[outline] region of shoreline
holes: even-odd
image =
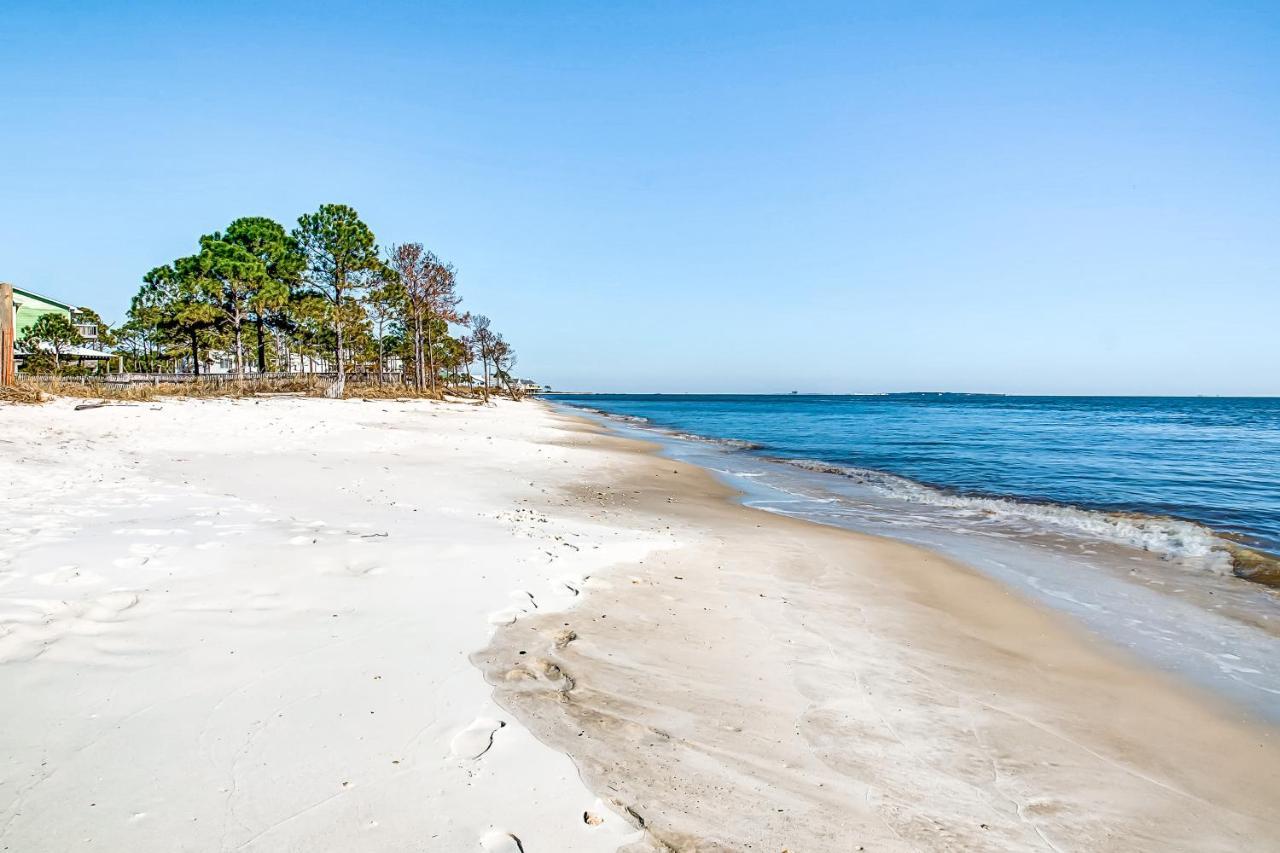
[[[1199,555],[1209,571],[1235,577],[1271,589],[1280,589],[1280,552],[1265,549],[1241,533],[1219,529],[1188,516],[1154,513],[1131,508],[1068,502],[1047,497],[1032,497],[988,491],[960,489],[887,470],[795,456],[769,455],[767,446],[739,438],[704,435],[653,422],[650,418],[613,412],[580,403],[548,400],[553,406],[580,411],[614,425],[651,433],[666,440],[703,442],[730,452],[742,452],[760,461],[868,483],[909,503],[921,503],[944,507],[979,509],[991,514],[1025,515],[1044,523],[1049,530],[1059,525],[1070,535],[1091,535],[1107,543],[1156,551],[1175,559],[1182,557],[1180,544],[1170,547],[1163,541],[1189,537],[1204,540],[1204,553]],[[569,397],[610,396],[566,393]],[[541,400],[556,395],[543,393],[538,395]]]
[[[0,408],[0,418],[31,437],[17,452],[6,500],[22,499],[22,522],[0,532],[0,680],[23,704],[7,708],[0,734],[0,844],[21,850],[244,851],[458,851],[762,850],[935,849],[1267,849],[1280,839],[1280,762],[1273,728],[1144,666],[986,576],[923,549],[744,507],[709,472],[537,401],[493,405],[279,398],[175,401],[74,412],[67,400],[36,408]]]
[[[612,432],[659,445],[663,456],[688,462],[713,472],[716,479],[743,493],[739,502],[774,514],[917,545],[979,571],[1042,606],[1067,615],[1108,642],[1136,653],[1143,663],[1239,703],[1271,723],[1280,725],[1280,621],[1276,591],[1260,583],[1207,570],[1199,560],[1182,560],[1080,531],[1062,531],[1040,523],[1024,524],[984,512],[979,516],[886,496],[855,478],[832,475],[825,466],[783,464],[742,449],[741,442],[691,435],[575,407],[556,404],[557,410],[591,421]]]
[[[533,615],[501,630],[475,659],[495,688],[498,703],[522,719],[539,738],[572,756],[588,782],[649,833],[636,850],[843,849],[853,841],[870,849],[941,849],[955,845],[1008,850],[1269,849],[1280,836],[1274,727],[1242,717],[1239,707],[1162,675],[974,569],[918,547],[746,508],[708,471],[656,455],[658,446],[608,434],[588,419],[557,411],[581,443],[628,458],[614,482],[592,485],[603,506],[617,503],[646,524],[669,525],[693,547],[667,551],[604,575],[611,586],[594,592],[576,610],[553,617]]]

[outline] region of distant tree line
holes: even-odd
[[[476,363],[483,378],[476,389],[487,398],[492,387],[520,393],[512,371],[516,361],[514,349],[493,329],[487,317],[462,312],[455,268],[416,242],[380,248],[371,229],[349,205],[327,204],[300,217],[292,231],[266,217],[240,217],[221,231],[202,236],[194,253],[148,271],[129,309],[127,321],[113,330],[115,346],[135,371],[156,372],[180,362],[198,374],[210,354],[229,355],[233,373],[242,379],[249,372],[333,372],[337,392],[352,373],[383,375],[393,359],[417,390],[438,394],[447,386],[471,388]]]

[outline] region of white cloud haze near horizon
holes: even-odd
[[[583,4],[253,4],[108,6],[19,2],[0,9],[1,137],[0,278],[121,319],[146,270],[193,250],[198,237],[242,215],[268,215],[292,227],[297,216],[329,201],[355,205],[383,243],[421,241],[457,265],[466,308],[488,314],[521,354],[517,372],[568,390],[734,392],[939,390],[1022,393],[1280,394],[1280,8],[1240,4],[980,4],[965,12],[951,4],[652,4],[620,8]]]

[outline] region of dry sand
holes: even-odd
[[[1148,671],[983,577],[918,549],[741,509],[710,477],[531,402],[486,408],[442,404],[279,399],[171,402],[73,412],[69,400],[42,407],[0,407],[3,524],[0,540],[0,851],[401,851],[752,850],[1273,850],[1280,846],[1280,761],[1273,730]]]
[[[668,545],[669,536],[627,535],[590,523],[560,524],[564,544],[546,537],[530,505],[556,486],[599,468],[597,454],[554,446],[555,429],[536,404],[496,406],[276,399],[183,401],[75,411],[67,400],[40,407],[0,406],[0,507],[0,842],[0,850],[28,853],[83,851],[516,851],[513,833],[528,851],[613,851],[635,831],[595,802],[567,758],[540,743],[490,699],[490,690],[467,656],[486,642],[495,622],[571,603],[584,575]],[[583,823],[587,809],[608,816],[599,826]]]

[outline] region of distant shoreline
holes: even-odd
[[[1250,395],[1228,394],[1045,394],[941,391],[843,392],[806,392],[800,391],[729,393],[713,392],[615,392],[554,390],[556,391],[538,391],[532,396],[649,397],[707,397],[712,398],[759,397],[768,398],[797,396],[802,397],[964,397],[977,397],[1031,399],[1109,399],[1130,400],[1153,399],[1178,400],[1212,399],[1227,400],[1280,400],[1280,394],[1256,394]]]

